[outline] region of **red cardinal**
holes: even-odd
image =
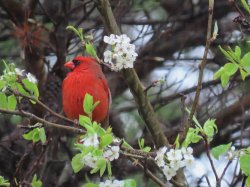
[[[102,71],[100,66],[94,58],[81,56],[77,56],[71,61],[65,63],[64,66],[73,71],[68,73],[66,77],[63,82],[62,88],[63,102],[63,108],[65,113],[68,118],[73,119],[78,119],[80,115],[85,115],[83,108],[83,101],[86,93],[87,93],[93,96],[94,102],[99,101],[100,102],[93,112],[92,117],[93,120],[101,123],[105,123],[106,119],[108,118],[108,114],[110,99],[110,94],[106,79]]]

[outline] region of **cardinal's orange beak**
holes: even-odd
[[[64,64],[65,67],[71,70],[73,70],[75,67],[74,63],[71,61],[67,62]]]

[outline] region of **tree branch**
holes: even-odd
[[[52,128],[56,128],[60,129],[65,130],[74,134],[84,134],[85,132],[85,130],[73,127],[63,125],[51,122],[50,122],[39,117],[33,114],[28,112],[22,111],[13,110],[13,111],[0,108],[0,113],[15,115],[24,116],[22,117],[27,117],[43,124],[44,126]]]
[[[138,106],[138,110],[144,121],[145,121],[146,125],[150,132],[157,147],[162,147],[160,146],[168,145],[169,143],[162,130],[161,131],[161,126],[147,97],[144,91],[144,89],[142,85],[134,68],[130,68],[132,69],[127,69],[122,71],[123,75],[123,77],[125,80],[131,91]],[[120,30],[117,24],[112,11],[108,0],[99,0],[97,4],[100,12],[103,17],[105,23],[107,28],[110,33],[119,34],[117,35],[121,34]]]

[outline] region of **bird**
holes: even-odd
[[[83,101],[87,93],[93,96],[94,103],[99,101],[99,103],[94,110],[92,114],[92,120],[97,122],[103,124],[107,123],[109,110],[109,106],[111,101],[111,96],[107,81],[102,71],[100,64],[94,58],[86,56],[76,56],[73,60],[69,61],[64,64],[65,67],[71,70],[66,76],[62,84],[62,96],[63,110],[67,117],[73,120],[77,120],[79,117],[79,115],[83,115],[88,116],[84,111]]]

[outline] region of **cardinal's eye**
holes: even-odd
[[[78,66],[80,63],[80,61],[76,60],[71,61],[73,62],[75,66]]]

